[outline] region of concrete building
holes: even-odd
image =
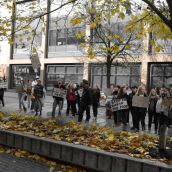
[[[47,22],[45,32],[42,32],[41,25],[38,27],[34,43],[38,50],[41,66],[38,71],[38,73],[43,81],[47,89],[50,90],[55,82],[59,79],[63,79],[66,82],[71,81],[74,83],[80,83],[84,77],[90,81],[91,86],[98,84],[102,90],[106,88],[106,73],[105,58],[101,57],[97,57],[92,60],[85,56],[85,49],[81,48],[78,41],[74,35],[76,30],[84,30],[89,33],[87,26],[72,27],[68,21],[59,21],[57,17],[51,16],[48,14],[45,18]],[[166,51],[162,53],[149,53],[149,35],[147,35],[143,41],[143,47],[144,51],[140,54],[136,61],[130,61],[127,67],[114,63],[111,70],[111,82],[120,85],[126,83],[131,86],[143,84],[147,86],[148,89],[155,87],[168,86],[172,84],[172,46],[167,43]],[[10,54],[7,60],[7,66],[8,74],[9,88],[15,88],[16,84],[21,77],[25,79],[33,79],[36,75],[34,70],[32,67],[30,57],[30,47],[31,41],[24,37],[20,42],[19,37],[15,37],[14,45],[11,48]],[[50,5],[48,9],[51,9]]]

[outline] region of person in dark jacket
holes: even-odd
[[[0,100],[2,104],[3,108],[5,106],[4,101],[4,88],[0,88]]]
[[[118,111],[114,111],[113,113],[114,117],[114,125],[118,125],[119,121],[120,122],[119,118]],[[116,99],[118,95],[118,90],[119,92],[120,87],[116,86],[114,89],[113,94],[114,99]]]
[[[83,90],[82,95],[80,99],[80,105],[78,115],[78,122],[82,122],[83,116],[84,111],[86,111],[86,122],[89,122],[90,116],[90,106],[92,103],[92,91],[90,87],[89,89],[89,84],[87,80],[83,80]]]
[[[123,130],[126,130],[127,122],[127,116],[129,112],[129,109],[122,109],[118,111],[118,115],[120,116],[122,124],[123,124]],[[128,97],[127,92],[125,87],[121,87],[118,92],[117,99],[122,99],[126,101],[127,101],[127,105],[128,103]]]
[[[159,98],[157,94],[155,89],[153,89],[150,91],[149,100],[148,115],[149,119],[148,120],[148,130],[151,131],[152,121],[153,117],[154,118],[155,128],[155,133],[157,133],[158,127],[158,114],[156,112],[156,105]]]
[[[93,98],[92,102],[92,106],[93,110],[94,120],[97,120],[97,116],[99,103],[100,99],[100,90],[98,86],[96,85],[93,89],[93,97],[91,98]]]
[[[67,106],[66,114],[68,117],[69,113],[71,106],[69,99],[69,93],[71,89],[71,84],[68,84],[66,88],[67,88],[66,96]]]
[[[132,117],[132,121],[133,127],[132,125],[131,130],[135,130],[136,128],[136,117],[137,119],[136,107],[133,107],[132,105],[132,101],[133,97],[136,93],[137,92],[137,88],[138,87],[134,86],[130,89],[133,91],[129,94],[129,98],[128,96],[129,100],[128,98],[129,109],[131,113]]]

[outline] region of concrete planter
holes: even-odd
[[[94,170],[105,172],[172,172],[172,165],[168,165],[163,163],[150,161],[151,160],[145,160],[129,157],[129,156],[116,153],[111,153],[103,151],[98,151],[92,148],[80,145],[76,145],[60,141],[55,141],[51,139],[43,138],[12,131],[0,130],[0,144],[6,146],[18,148],[26,150],[32,153],[35,153],[41,155],[68,163],[87,168]]]

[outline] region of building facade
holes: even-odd
[[[85,49],[79,46],[80,43],[75,36],[75,32],[80,30],[88,32],[87,26],[72,27],[69,21],[64,20],[60,21],[57,16],[46,15],[45,18],[46,23],[45,32],[42,31],[41,27],[41,23],[37,30],[34,42],[38,50],[41,66],[36,73],[32,66],[30,58],[30,46],[32,39],[30,43],[26,37],[21,42],[18,36],[15,36],[13,45],[11,45],[10,54],[8,57],[7,68],[9,88],[15,88],[16,85],[21,78],[25,80],[30,79],[34,79],[36,74],[40,76],[47,90],[51,90],[54,84],[61,78],[64,82],[80,83],[83,78],[89,80],[91,86],[98,85],[102,90],[106,89],[106,62],[104,57],[96,57],[91,60],[85,55]],[[156,53],[149,54],[149,34],[143,41],[143,47],[144,51],[140,54],[136,61],[130,60],[127,66],[120,65],[120,63],[113,63],[111,70],[111,83],[119,85],[126,83],[130,86],[138,86],[142,84],[146,85],[148,89],[155,87],[168,86],[172,84],[172,46],[169,45],[166,52],[155,54]],[[48,4],[48,12],[52,8],[50,4]]]

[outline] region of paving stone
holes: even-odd
[[[23,149],[31,152],[32,150],[32,139],[29,137],[24,137],[23,140]]]
[[[7,137],[6,133],[2,131],[1,133],[0,131],[0,144],[5,145],[7,144]]]
[[[98,158],[97,153],[93,152],[86,151],[85,154],[85,166],[88,167],[95,169],[99,168],[98,167]]]
[[[62,156],[62,146],[54,143],[51,143],[50,148],[50,155],[52,158],[56,158],[61,160]]]
[[[159,167],[157,167],[154,165],[149,165],[144,163],[143,166],[143,172],[160,172]]]
[[[40,147],[41,149],[40,145],[41,141],[38,139],[32,139],[31,146],[32,144],[31,149],[33,153],[38,153],[39,155],[40,151]]]
[[[40,145],[41,143],[41,148],[40,153],[45,156],[49,157],[50,155],[50,143],[47,141],[43,141],[45,140],[41,141]]]
[[[99,155],[98,158],[98,169],[103,170],[101,171],[108,172],[106,171],[110,172],[112,167],[112,157],[104,155]]]
[[[126,160],[121,158],[113,158],[112,165],[112,172],[126,172],[126,168],[125,170],[126,166]]]
[[[74,149],[73,152],[73,157],[72,162],[79,165],[84,165],[84,160],[85,152],[80,149]]]
[[[142,164],[141,163],[136,161],[132,161],[128,160],[127,163],[127,172],[143,172],[141,171],[142,169]]]
[[[15,134],[14,141],[15,139],[14,144],[16,148],[23,149],[23,136],[17,135],[16,136]]]
[[[62,145],[62,160],[65,160],[67,162],[72,162],[73,150],[71,147],[66,146]]]

